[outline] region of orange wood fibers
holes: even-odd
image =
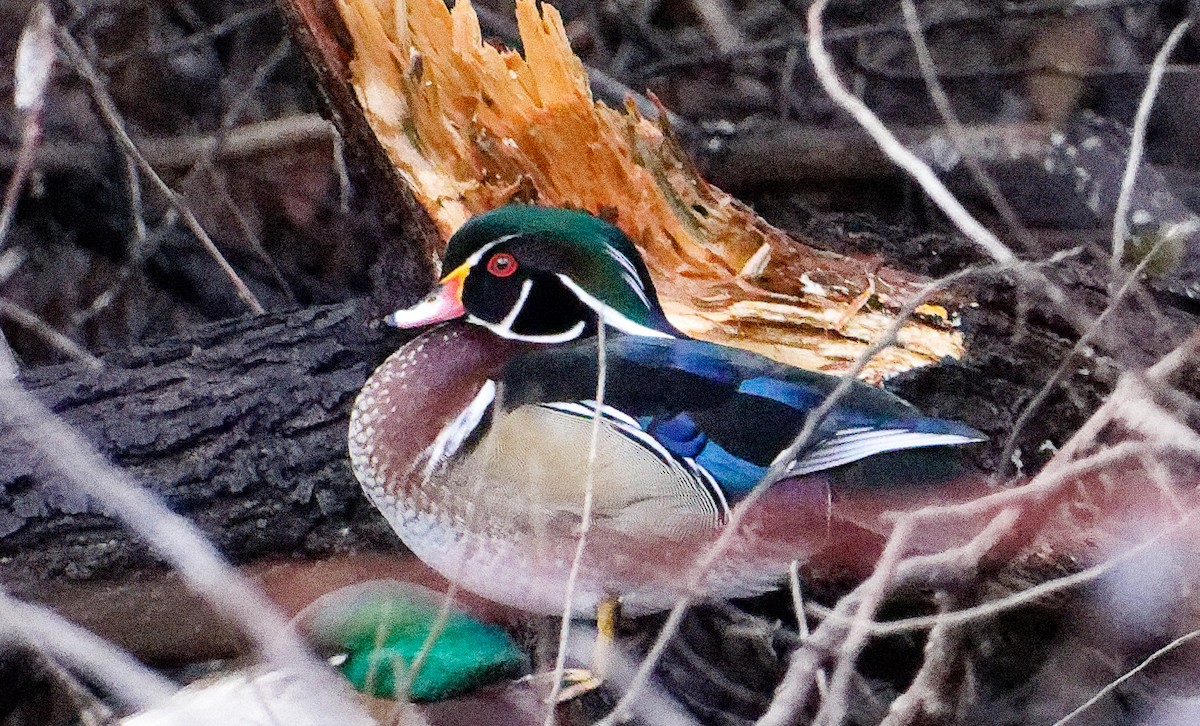
[[[678,327],[697,338],[743,347],[807,368],[834,372],[845,369],[890,325],[898,308],[919,286],[919,279],[806,247],[771,226],[733,198],[700,178],[666,128],[629,108],[616,110],[592,100],[583,66],[570,49],[559,13],[550,4],[518,0],[515,7],[525,56],[484,43],[476,14],[468,0],[448,11],[442,0],[337,0],[353,43],[352,84],[367,120],[395,167],[446,238],[473,215],[515,200],[584,209],[616,222],[642,249],[669,316]],[[963,353],[963,340],[944,308],[930,304],[902,328],[898,344],[877,355],[863,377],[872,380]]]

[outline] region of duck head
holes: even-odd
[[[433,291],[416,305],[390,314],[384,321],[397,327],[410,328],[460,318],[487,328],[500,337],[535,343],[562,343],[595,334],[597,321],[627,334],[663,337],[682,336],[666,319],[645,265],[633,244],[619,228],[582,211],[528,206],[506,206],[472,218],[450,238],[441,268],[448,271]]]

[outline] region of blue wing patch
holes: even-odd
[[[826,392],[801,384],[769,377],[757,377],[744,380],[739,385],[737,389],[739,393],[775,400],[797,410],[807,412],[820,404],[826,396]]]
[[[625,337],[617,340],[622,355],[628,359],[658,370],[671,370],[700,377],[713,384],[733,387],[742,377],[736,367],[713,353],[714,346],[700,341],[635,337]]]
[[[670,418],[656,418],[646,417],[639,422],[646,431],[675,455],[695,459],[709,442],[707,436],[685,411]]]
[[[685,411],[669,418],[641,417],[638,425],[674,455],[690,459],[710,475],[730,500],[735,500],[745,496],[759,481],[767,469],[738,457],[711,440],[691,417]]]
[[[714,442],[709,441],[699,455],[694,458],[695,463],[709,472],[720,485],[729,500],[735,501],[747,495],[762,478],[766,471],[766,467],[759,466],[733,455]]]

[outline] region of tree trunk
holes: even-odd
[[[178,338],[105,356],[105,370],[92,373],[81,366],[61,365],[27,372],[21,382],[47,405],[82,432],[100,452],[193,521],[236,564],[272,555],[320,556],[359,550],[396,550],[398,543],[386,523],[364,498],[347,464],[345,434],[349,406],[371,369],[397,342],[387,342],[367,321],[360,305],[346,304],[226,321]],[[35,596],[41,583],[115,576],[153,566],[154,559],[120,525],[64,486],[52,462],[40,460],[7,423],[0,421],[0,552],[2,585],[17,595]]]

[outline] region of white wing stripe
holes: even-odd
[[[801,475],[823,470],[850,463],[876,454],[924,447],[958,445],[976,442],[978,438],[961,434],[927,433],[903,430],[890,429],[874,432],[870,435],[852,435],[848,437],[837,436],[818,445],[801,458],[789,465],[788,470],[789,475]]]

